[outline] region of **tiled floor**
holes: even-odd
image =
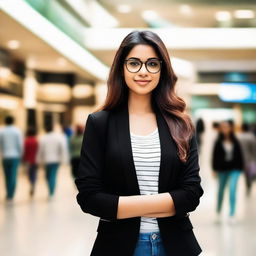
[[[16,196],[13,205],[8,205],[4,203],[4,194],[2,170],[0,170],[0,255],[3,256],[85,256],[89,255],[96,233],[97,218],[83,213],[80,209],[75,200],[76,191],[70,176],[70,171],[68,166],[64,166],[59,170],[58,183],[55,199],[48,201],[46,186],[43,174],[43,170],[39,170],[39,179],[35,197],[32,201],[28,195],[29,188],[27,180],[22,168],[20,168],[19,178]],[[245,197],[244,180],[242,176],[239,181],[237,212],[238,223],[232,225],[227,222],[228,208],[228,199],[227,194],[224,202],[223,215],[223,224],[214,224],[215,194],[216,196],[216,180],[212,177],[208,164],[208,159],[202,155],[201,160],[201,170],[202,182],[205,192],[200,205],[195,213],[190,214],[194,227],[194,231],[203,249],[202,256],[254,256],[256,251],[256,184],[254,184],[254,190],[252,195],[249,199]]]

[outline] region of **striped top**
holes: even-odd
[[[136,171],[138,181],[141,195],[158,194],[158,181],[160,165],[160,154],[161,156],[160,143],[158,129],[145,136],[132,134],[131,132],[131,141],[134,163]],[[141,217],[140,233],[154,232],[159,231],[158,224],[156,218]]]

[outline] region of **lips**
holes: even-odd
[[[150,80],[135,80],[136,83],[140,85],[145,85],[149,83],[150,82],[152,81]]]

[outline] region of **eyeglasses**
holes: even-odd
[[[125,65],[128,71],[132,73],[136,73],[139,72],[142,67],[143,64],[145,64],[146,70],[150,73],[157,73],[160,71],[161,67],[161,65],[162,61],[160,60],[155,58],[151,58],[146,61],[147,62],[143,62],[139,59],[135,58],[131,58],[126,60],[125,61]]]

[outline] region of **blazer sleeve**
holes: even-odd
[[[200,168],[198,162],[198,152],[196,139],[194,135],[190,141],[190,146],[188,160],[184,163],[184,167],[179,177],[179,188],[169,192],[173,200],[176,212],[176,215],[183,215],[189,212],[194,211],[199,204],[200,198],[203,194],[203,190],[200,184],[201,180],[199,173]]]
[[[100,217],[109,220],[113,220],[117,219],[117,212],[119,196],[110,194],[105,192],[103,186],[102,174],[104,167],[104,163],[105,139],[100,136],[99,131],[96,126],[93,114],[90,114],[88,117],[84,133],[82,146],[81,151],[79,168],[78,173],[78,177],[75,181],[77,187],[79,192],[77,196],[77,201],[83,211],[92,215]]]

